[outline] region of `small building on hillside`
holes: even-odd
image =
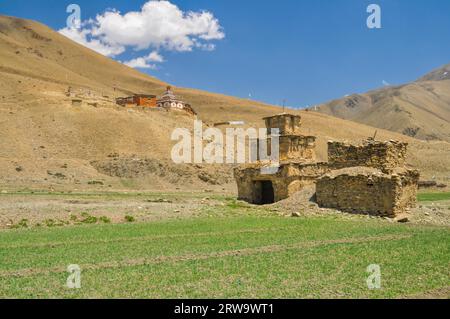
[[[118,97],[120,98],[116,98],[116,104],[124,107],[128,106],[132,106],[134,105],[133,101],[133,97]]]
[[[83,102],[81,99],[72,99],[72,106],[76,106],[77,107],[82,106]]]
[[[161,108],[184,111],[192,115],[197,115],[197,114],[191,106],[191,105],[176,97],[172,90],[173,89],[169,86],[168,86],[165,93],[157,100],[157,106]]]
[[[157,97],[154,95],[137,94],[133,96],[134,103],[138,106],[155,108],[156,106],[157,108]]]
[[[191,105],[178,98],[174,95],[170,85],[165,92],[159,99],[154,95],[140,94],[136,94],[132,96],[126,97],[122,97],[116,98],[116,104],[120,105],[124,107],[139,107],[164,110],[178,110],[186,112],[194,116],[197,114],[191,106]]]
[[[126,107],[132,107],[137,106],[155,108],[157,107],[157,100],[155,95],[135,94],[135,95],[128,97],[120,97],[116,99],[116,104]]]

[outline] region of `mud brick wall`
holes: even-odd
[[[325,175],[317,181],[316,192],[317,203],[322,207],[333,208],[353,213],[362,213],[393,218],[408,211],[407,209],[416,205],[417,185],[419,175],[417,171],[408,171],[401,174],[394,174],[390,175],[381,173],[350,173],[336,171],[329,175]]]
[[[283,135],[279,137],[279,161],[288,161],[290,160],[301,161],[309,163],[315,162],[316,158],[316,154],[315,150],[316,144],[316,138],[312,136],[295,135],[291,135],[287,136]],[[260,153],[261,143],[266,143],[267,146],[266,151],[268,156],[271,155],[271,149],[272,139],[268,138],[267,140],[251,139],[251,142],[257,144],[256,156],[255,154],[257,160],[261,160]]]
[[[302,117],[288,114],[282,114],[277,116],[272,117],[264,118],[267,130],[269,135],[271,134],[271,129],[279,129],[279,135],[300,135],[301,118]]]
[[[238,188],[238,199],[253,203],[257,202],[259,189],[254,185],[259,181],[271,181],[273,185],[275,201],[286,199],[304,187],[315,183],[318,178],[329,171],[327,163],[314,163],[310,164],[292,163],[281,165],[277,173],[270,175],[261,174],[261,170],[260,166],[256,165],[254,167],[238,168],[234,169],[234,176],[236,180]]]
[[[406,164],[407,143],[397,142],[398,141],[380,142],[370,141],[366,142],[362,145],[350,145],[345,143],[329,141],[328,146],[328,158],[330,167],[334,169],[339,169],[349,167],[354,167],[363,166],[376,168],[381,170],[384,172],[390,172],[397,167],[402,167]]]
[[[397,191],[395,194],[396,198],[395,199],[396,204],[393,212],[397,215],[407,212],[408,209],[417,206],[417,200],[418,184],[420,179],[420,175],[419,171],[415,170],[407,170],[403,173],[397,174],[392,175],[393,180],[397,183]]]
[[[315,142],[316,138],[312,136],[305,136],[297,135],[291,136],[280,136],[279,142],[280,148],[280,160],[298,160],[313,161],[316,159],[315,146]]]

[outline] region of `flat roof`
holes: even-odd
[[[152,95],[140,94],[136,94],[133,96],[137,97],[141,97],[152,98],[156,98],[156,95]]]
[[[275,115],[266,117],[262,118],[265,120],[265,119],[269,119],[279,117],[297,117],[301,118],[301,116],[300,115],[296,115],[287,113],[282,113],[280,114]]]

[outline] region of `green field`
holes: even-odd
[[[418,196],[418,200],[423,202],[430,201],[440,201],[449,200],[450,202],[450,192],[440,192],[436,193],[419,193]]]
[[[36,298],[50,297],[79,298],[252,298],[378,298],[408,297],[436,291],[447,291],[450,284],[450,230],[446,228],[426,226],[402,225],[379,220],[345,220],[333,217],[297,218],[248,216],[244,217],[215,217],[145,223],[90,225],[50,228],[38,228],[0,231],[0,298]],[[369,264],[381,265],[381,289],[369,290],[366,281],[369,274],[365,271]],[[81,289],[66,288],[67,268],[71,263],[81,266]]]

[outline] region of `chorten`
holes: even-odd
[[[160,107],[169,109],[170,108],[180,109],[184,109],[187,104],[183,101],[177,98],[173,92],[171,86],[168,86],[165,93],[157,100],[157,106]]]

